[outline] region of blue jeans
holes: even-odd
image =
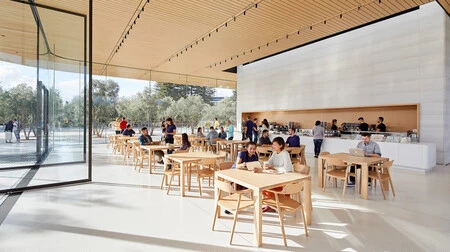
[[[320,153],[321,146],[323,141],[323,139],[313,139],[314,145],[314,150],[315,156],[318,156]]]

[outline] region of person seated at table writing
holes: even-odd
[[[213,128],[215,127],[211,126],[209,131],[206,137],[206,141],[207,140],[209,145],[214,145],[217,143],[215,142],[210,141],[215,138],[218,138],[219,137],[218,132]]]
[[[203,135],[202,127],[198,127],[196,135],[196,137],[205,137],[204,133]]]
[[[246,168],[246,163],[249,162],[254,162],[259,160],[258,157],[258,155],[256,153],[256,143],[252,142],[248,142],[244,151],[238,153],[238,156],[236,162],[231,168],[232,169],[239,168],[243,169]]]
[[[135,135],[135,131],[132,128],[131,124],[128,124],[122,134],[124,135],[122,136],[128,136],[132,137]]]
[[[381,157],[381,151],[379,145],[375,142],[371,141],[371,134],[369,133],[361,133],[361,138],[362,140],[357,144],[356,148],[362,149],[364,153],[365,157]],[[348,185],[350,186],[354,186],[355,178],[350,176]],[[351,172],[355,172],[354,167],[351,167]],[[357,168],[360,168],[359,164],[358,166],[357,164]],[[369,180],[369,186],[370,184],[370,178]]]
[[[142,135],[138,138],[140,145],[152,145],[154,144],[151,137],[148,133],[148,128],[146,127],[142,127],[141,130]],[[162,162],[162,157],[164,156],[164,152],[161,150],[155,150],[154,153],[154,155],[159,157],[160,159],[161,160],[157,162],[160,163]]]
[[[269,131],[265,129],[264,131],[263,129],[262,135],[259,139],[258,144],[260,146],[271,145],[272,143],[269,137]]]
[[[220,131],[218,135],[219,138],[222,139],[227,139],[227,133],[225,132],[223,127],[220,127]]]
[[[188,138],[188,137],[187,133],[183,133],[182,136],[182,142],[180,147],[179,150],[188,150],[191,146],[191,144]]]
[[[291,159],[289,154],[285,149],[284,151],[286,145],[282,137],[276,137],[272,142],[272,147],[273,153],[268,161],[269,165],[267,169],[276,169],[277,171],[282,173],[293,172],[293,167]],[[272,198],[276,196],[272,193],[267,191],[263,191],[263,195],[268,198]],[[263,212],[274,212],[276,211],[268,206],[263,208]],[[277,187],[270,190],[282,191],[283,187]]]

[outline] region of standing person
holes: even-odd
[[[254,118],[253,123],[253,142],[255,142],[255,144],[258,140],[258,136],[259,132],[257,122],[257,118]]]
[[[13,127],[13,123],[11,120],[5,124],[5,130],[4,128],[5,134],[5,143],[12,143],[12,135]]]
[[[166,126],[165,121],[162,121],[161,125],[162,135],[165,135],[166,130]]]
[[[227,139],[227,133],[225,132],[223,127],[220,127],[220,130],[218,136],[220,139]]]
[[[324,136],[324,129],[320,124],[321,122],[316,120],[315,125],[312,130],[313,137],[315,158],[318,158],[318,156],[320,153],[320,151]]]
[[[127,128],[128,122],[127,122],[125,117],[123,117],[121,122],[120,123],[120,131],[121,129],[120,133],[123,133],[126,128]]]
[[[332,122],[331,130],[336,131],[338,130],[337,123],[337,119],[333,119]]]
[[[16,140],[19,144],[20,142],[20,126],[17,120],[15,118],[13,121],[13,131],[15,135]]]
[[[215,118],[214,125],[214,129],[219,130],[220,124],[217,118]]]
[[[297,135],[295,135],[295,131],[294,128],[289,128],[288,130],[289,136],[286,140],[286,145],[289,147],[300,147],[300,137]]]
[[[359,127],[358,127],[360,131],[368,131],[369,126],[368,124],[364,122],[364,118],[363,117],[359,117],[358,120],[360,122]]]
[[[382,122],[384,122],[384,118],[382,117],[378,117],[377,123],[379,123],[376,127],[376,132],[386,132],[386,127],[384,123]]]
[[[118,135],[122,133],[121,126],[120,128],[121,118],[119,117],[117,117],[113,125],[115,130],[116,135]]]
[[[176,133],[176,127],[173,122],[172,118],[167,118],[166,121],[167,127],[166,125],[165,138],[165,142],[168,143],[173,144],[174,142],[174,136]]]
[[[247,116],[247,121],[245,123],[244,129],[246,136],[245,134],[246,138],[244,139],[242,140],[244,140],[248,138],[249,138],[251,142],[252,138],[253,127],[254,125],[250,118],[250,116]]]
[[[228,140],[233,140],[234,134],[234,127],[230,120],[227,120],[227,124],[228,128],[227,127],[228,135]]]
[[[263,119],[261,127],[261,132],[263,132],[265,130],[269,130],[270,127],[268,122],[267,119]]]

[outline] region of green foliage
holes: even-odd
[[[221,126],[222,126],[226,125],[226,121],[231,119],[232,123],[234,123],[236,119],[236,101],[232,98],[234,97],[227,97],[222,100],[218,102],[215,106],[210,106],[203,114],[202,120],[205,121],[210,122],[214,121],[214,118],[218,118],[218,122],[219,121]]]
[[[167,108],[166,113],[176,121],[181,121],[185,124],[190,127],[193,133],[196,128],[199,124],[203,114],[204,110],[208,105],[205,104],[201,96],[189,96],[185,98],[180,98],[178,101],[174,102],[171,106]]]
[[[203,101],[212,106],[212,101],[215,93],[215,89],[210,87],[197,86],[189,85],[185,85],[169,83],[157,83],[155,88],[156,94],[159,98],[170,97],[176,101],[183,97],[194,96],[196,95],[202,97]]]
[[[107,81],[99,80],[93,80],[92,84],[93,102],[92,106],[93,110],[93,123],[94,133],[99,137],[101,137],[104,129],[111,120],[113,118],[117,117],[116,105],[118,100],[119,84],[109,78]]]
[[[82,127],[84,123],[84,97],[80,96],[74,96],[69,104],[67,101],[65,105],[64,105],[62,114],[62,126],[65,127],[74,127],[72,126]]]

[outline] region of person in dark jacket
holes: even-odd
[[[12,143],[12,137],[13,125],[13,121],[11,120],[5,124],[5,130],[4,128],[5,134],[5,142],[8,143]]]

